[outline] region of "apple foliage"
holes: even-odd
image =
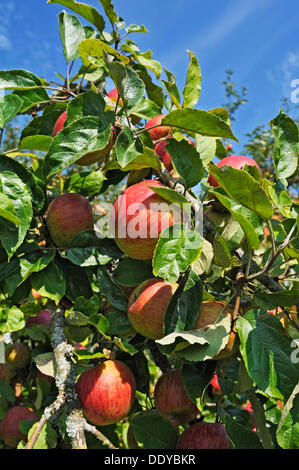
[[[33,408],[40,422],[20,421],[18,447],[55,448],[86,447],[90,448],[121,447],[154,448],[175,448],[179,437],[193,422],[174,427],[166,418],[155,411],[154,390],[160,375],[176,369],[180,370],[187,396],[198,409],[197,420],[223,423],[231,448],[299,448],[298,409],[299,205],[288,191],[288,180],[298,172],[298,125],[282,110],[271,121],[273,174],[263,177],[256,167],[247,165],[240,170],[227,165],[217,166],[212,159],[227,157],[224,142],[237,141],[226,108],[197,109],[201,91],[201,70],[198,60],[190,50],[184,90],[179,90],[175,76],[152,57],[152,51],[141,51],[130,35],[148,32],[144,25],[126,24],[116,13],[110,1],[101,0],[103,13],[88,4],[67,0],[47,0],[67,8],[58,14],[58,26],[67,67],[65,76],[57,74],[61,82],[54,83],[25,70],[0,70],[0,89],[6,91],[0,98],[0,136],[13,118],[31,114],[33,118],[23,126],[17,148],[5,150],[0,156],[0,317],[1,351],[22,342],[30,352],[30,362],[20,369],[11,354],[6,370],[0,368],[0,421],[15,405]],[[152,178],[163,184],[149,188],[154,196],[191,214],[188,223],[176,223],[160,231],[152,259],[130,258],[118,246],[109,232],[109,212],[118,195],[129,187]],[[109,359],[124,362],[133,373],[136,384],[135,400],[126,417],[106,426],[94,426],[79,412],[75,384],[83,373]],[[154,277],[166,284],[178,283],[163,316],[163,337],[155,341],[134,331],[128,317],[129,297],[137,286]],[[76,232],[76,213],[65,216],[74,234],[69,246],[56,246],[50,235],[46,214],[50,203],[62,193],[74,193],[86,198],[94,217],[94,227]],[[206,327],[194,328],[203,303],[217,301],[229,306],[230,316],[223,312]],[[171,137],[165,146],[174,167],[169,172],[154,150],[156,142]],[[101,160],[83,168],[76,163],[86,154],[100,152]],[[31,321],[42,309],[52,312],[51,325]],[[58,133],[53,137],[54,124],[65,110],[68,116]],[[146,127],[147,122],[159,115],[165,133],[159,136],[157,125]],[[217,181],[218,187],[208,185],[209,174]],[[2,434],[0,448],[10,447]],[[117,92],[107,95],[111,81]],[[218,379],[216,388],[210,383],[216,374]],[[75,422],[78,435],[71,431]],[[257,426],[253,429],[251,412]]]

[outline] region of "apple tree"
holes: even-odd
[[[152,51],[140,51],[134,36],[147,31],[144,25],[126,24],[109,0],[101,0],[102,11],[72,0],[47,0],[67,8],[58,14],[58,27],[67,68],[55,83],[25,70],[0,70],[0,122],[1,138],[14,117],[25,123],[16,147],[0,151],[0,448],[45,448],[246,449],[299,448],[298,398],[299,202],[288,192],[288,181],[296,175],[298,162],[298,126],[282,109],[268,124],[273,141],[271,156],[274,172],[266,177],[256,162],[245,156],[228,156],[225,143],[237,141],[226,108],[200,109],[201,71],[197,57],[190,50],[184,88],[180,91],[174,74],[152,57]]]

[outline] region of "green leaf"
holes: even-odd
[[[62,129],[53,140],[49,150],[45,157],[43,164],[43,172],[45,179],[61,171],[75,162],[84,155],[89,152],[103,149],[107,144],[110,138],[111,126],[109,118],[99,120],[97,117],[90,116],[81,118]]]
[[[3,334],[18,331],[25,327],[25,321],[23,312],[15,306],[11,306],[7,304],[3,303],[0,306],[0,332]]]
[[[17,90],[12,93],[22,99],[23,103],[19,113],[23,113],[34,106],[43,103],[50,101],[50,98],[44,88],[28,88],[30,89],[21,90]]]
[[[278,445],[284,449],[299,449],[299,383],[295,388],[285,405],[278,425],[276,434]]]
[[[48,420],[45,425],[42,429],[38,435],[37,441],[34,445],[34,449],[55,449],[57,445],[57,435],[50,423]],[[39,423],[35,423],[31,428],[28,434],[28,439],[31,439],[30,438],[38,424]]]
[[[37,76],[30,72],[23,70],[9,70],[7,71],[0,71],[0,89],[11,90],[23,90],[34,89],[42,87],[42,82]]]
[[[211,359],[225,347],[229,339],[231,324],[230,316],[226,314],[220,314],[215,323],[207,328],[201,328],[194,330],[178,331],[171,333],[160,340],[156,340],[157,343],[161,345],[171,345],[174,349],[176,356],[189,362],[205,361]]]
[[[289,397],[298,381],[298,370],[295,364],[291,362],[291,357],[292,349],[290,345],[290,338],[285,336],[283,327],[278,319],[272,315],[258,315],[255,311],[251,310],[236,322],[236,327],[241,341],[240,350],[247,370],[249,375],[256,384],[260,390],[268,396],[281,399]]]
[[[182,376],[185,389],[190,399],[196,404],[198,399],[202,402],[204,392],[213,377],[215,369],[215,363],[212,361],[206,361],[195,364],[184,364],[182,370]]]
[[[220,202],[232,215],[235,220],[239,223],[243,230],[245,234],[251,249],[257,249],[260,245],[258,234],[256,232],[255,226],[251,222],[249,216],[248,218],[249,213],[245,213],[242,207],[232,199],[222,194],[220,189],[216,188],[215,190],[208,192],[214,195]]]
[[[7,220],[16,225],[20,225],[21,222],[19,218],[15,216],[15,211],[14,206],[12,202],[9,198],[9,197],[4,194],[0,193],[0,217],[1,217]]]
[[[178,109],[169,113],[162,121],[161,125],[169,125],[186,131],[191,133],[194,132],[203,135],[215,137],[222,137],[232,139],[238,142],[237,138],[233,134],[229,125],[219,117],[211,112],[194,109]]]
[[[44,297],[51,299],[58,305],[60,301],[65,294],[66,289],[66,285],[65,281],[61,275],[55,263],[50,263],[47,267],[37,274],[33,274],[30,279],[33,288]]]
[[[87,299],[82,296],[78,297],[75,302],[72,308],[72,310],[81,312],[88,316],[90,316],[98,313],[100,306],[100,302],[98,297],[95,293],[91,298]]]
[[[55,365],[54,367],[55,361],[55,357],[53,352],[47,352],[45,353],[39,354],[34,357],[34,361],[38,370],[44,374],[53,377],[55,377]]]
[[[264,449],[256,433],[250,431],[244,426],[238,423],[234,420],[226,413],[224,421],[226,432],[229,438],[230,443],[232,448],[237,449]]]
[[[134,57],[138,63],[142,65],[150,70],[155,74],[157,79],[159,79],[162,71],[162,68],[160,62],[151,58],[152,52],[153,51],[146,51],[148,52],[134,54]]]
[[[224,238],[218,233],[216,233],[213,243],[214,259],[214,260],[217,265],[225,268],[230,266],[231,262],[231,254]]]
[[[220,140],[213,137],[205,136],[198,136],[196,140],[196,149],[198,152],[204,168],[206,168],[212,159],[215,157],[216,153],[217,143],[217,139],[218,141]]]
[[[281,111],[275,119],[273,119],[270,123],[274,137],[275,144],[273,154],[273,161],[276,175],[278,179],[288,178],[294,174],[297,168],[298,163],[299,141],[299,136],[298,125],[291,118]]]
[[[19,149],[32,149],[44,151],[48,150],[51,144],[52,140],[52,134],[55,123],[62,112],[59,110],[53,110],[46,114],[41,116],[35,117],[23,130],[20,139]]]
[[[269,293],[262,291],[256,292],[253,298],[253,301],[256,306],[263,309],[271,309],[279,306],[282,307],[286,307],[298,304],[299,292],[299,283],[294,283],[294,285],[291,289],[287,290],[283,290],[278,292]]]
[[[116,154],[117,160],[121,167],[124,168],[139,155],[143,153],[143,147],[141,142],[139,138],[134,139],[134,135],[132,131],[128,126],[124,126],[122,130],[118,136],[116,140]]]
[[[64,10],[58,14],[59,30],[60,35],[63,47],[63,53],[67,63],[78,58],[79,56],[78,47],[81,41],[85,39],[85,33],[83,27],[81,23],[77,17],[66,12]]]
[[[23,101],[17,96],[13,94],[7,94],[9,95],[0,96],[0,129],[3,129],[6,124],[17,115],[23,103]]]
[[[174,331],[180,331],[192,329],[197,319],[203,295],[203,288],[202,281],[195,272],[191,271],[190,272],[186,271],[168,305],[164,317],[164,335],[167,335]]]
[[[129,24],[125,29],[126,32],[129,33],[147,33],[148,31],[144,25]]]
[[[103,18],[96,9],[92,6],[82,3],[77,2],[73,0],[47,0],[48,3],[55,3],[60,4],[68,8],[81,16],[94,25],[101,33],[105,27],[105,23]]]
[[[77,193],[87,197],[97,194],[100,190],[106,177],[104,175],[100,170],[94,171],[87,170],[85,171],[72,174],[67,184],[67,191]]]
[[[209,166],[211,172],[217,181],[230,197],[259,215],[263,219],[270,219],[273,214],[273,210],[271,202],[266,193],[261,186],[261,184],[245,171],[236,169],[226,165],[219,167],[216,164],[210,163]]]
[[[160,173],[161,171],[161,164],[160,160],[158,156],[152,149],[145,146],[142,153],[136,156],[132,161],[122,168],[116,160],[117,159],[108,160],[104,167],[104,171],[108,170],[119,169],[125,172],[135,170],[139,170],[143,168],[152,168]]]
[[[167,187],[159,187],[149,186],[152,190],[158,194],[164,199],[172,203],[175,203],[186,210],[186,213],[191,207],[191,205],[183,194],[177,192],[177,191]]]
[[[67,109],[67,120],[64,126],[66,126],[79,119],[88,116],[94,116],[99,117],[105,119],[105,113],[104,115],[105,107],[105,102],[102,96],[98,94],[93,91],[88,91],[80,94],[69,102]]]
[[[86,231],[82,231],[73,238],[70,246],[66,254],[67,258],[74,264],[82,267],[104,265],[113,259],[119,258],[122,254],[113,240],[100,238],[95,235],[94,231],[90,230]]]
[[[191,51],[187,51],[189,54],[189,64],[187,73],[185,86],[183,92],[183,108],[191,108],[195,106],[198,101],[201,91],[201,70],[197,59]]]
[[[145,92],[145,86],[143,82],[140,78],[138,74],[131,68],[119,62],[113,62],[109,70],[109,74],[115,84],[121,98],[126,103],[128,107],[132,107],[139,103],[143,99]]]
[[[98,59],[102,59],[106,56],[103,55],[106,53],[115,57],[120,60],[123,65],[129,63],[129,58],[121,54],[115,49],[104,42],[96,38],[92,38],[90,39],[86,39],[81,42],[78,49],[84,66],[88,68],[91,64],[95,66],[99,66],[99,62]],[[101,61],[100,65],[102,68],[103,64]]]
[[[164,68],[164,70],[167,76],[168,80],[169,81],[161,80],[166,90],[170,97],[173,104],[178,108],[180,108],[180,94],[178,88],[176,84],[176,80],[175,75]]]
[[[172,424],[165,418],[154,412],[146,412],[135,415],[130,424],[134,433],[135,438],[139,446],[144,449],[174,449],[178,439],[178,435],[176,430]]]
[[[107,333],[111,335],[118,335],[126,333],[133,328],[130,322],[126,313],[122,311],[120,311],[116,309],[112,309],[107,313],[105,315],[109,322],[109,326],[107,330]]]
[[[160,110],[157,114],[161,114],[161,111],[164,105],[164,96],[163,89],[159,86],[153,83],[152,79],[149,73],[146,69],[146,68],[142,66],[139,64],[139,65],[134,67],[135,71],[137,72],[139,76],[142,80],[145,86],[148,97],[151,101],[155,103],[159,106]]]
[[[8,402],[13,403],[15,402],[15,395],[14,391],[10,385],[0,379],[0,396],[6,399]]]
[[[132,115],[140,117],[140,118],[148,120],[160,114],[161,114],[161,108],[159,105],[152,101],[148,99],[144,99],[130,109],[130,115]]]
[[[267,426],[265,413],[264,408],[261,401],[255,393],[249,393],[249,399],[253,409],[254,415],[256,421],[256,425],[258,432],[258,434],[265,449],[273,449],[273,444],[270,432]]]
[[[75,265],[71,262],[67,260],[59,258],[55,260],[55,263],[58,267],[62,276],[65,280],[66,284],[66,294],[67,298],[73,302],[80,296],[87,298],[91,297],[92,293],[90,284],[90,280],[88,276],[87,268],[83,269],[80,267]]]
[[[99,267],[97,271],[97,277],[100,289],[102,295],[104,295],[112,306],[119,310],[123,311],[127,311],[128,305],[128,298],[120,288],[113,280],[112,278],[106,270],[105,267]]]
[[[115,23],[118,19],[118,16],[114,10],[114,7],[111,1],[109,0],[100,0],[100,2],[102,5],[105,11],[105,12],[111,23]]]
[[[26,186],[20,178],[15,174],[9,171],[2,171],[0,174],[0,189],[11,201],[14,207],[16,217],[21,220],[21,224],[17,226],[10,222],[4,221],[0,218],[0,240],[10,259],[22,243],[24,239],[31,222],[33,214],[31,196]]]
[[[134,287],[149,279],[153,278],[152,268],[151,264],[147,262],[142,260],[138,260],[130,258],[122,258],[113,273],[113,277],[116,282],[121,285],[130,287]]]
[[[42,270],[51,262],[55,255],[55,250],[47,252],[42,250],[37,244],[27,244],[29,245],[24,244],[22,247],[25,253],[18,257],[18,267],[17,271],[10,275],[6,277],[5,281],[5,285],[8,290],[9,294],[12,295],[18,286],[25,282],[27,278],[33,274],[31,273],[36,273]]]
[[[185,184],[187,188],[191,188],[200,182],[203,177],[204,173],[203,166],[201,161],[200,156],[195,148],[185,140],[179,142],[174,139],[169,139],[166,147],[166,151],[170,154],[173,165],[178,174],[184,179]]]
[[[153,272],[155,276],[163,278],[167,283],[171,284],[177,281],[181,272],[183,272],[199,257],[203,243],[203,239],[198,232],[194,231],[179,223],[171,226],[162,231],[155,249],[153,260]]]

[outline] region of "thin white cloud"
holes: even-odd
[[[0,34],[0,50],[3,50],[8,51],[12,49],[12,45],[9,39],[4,34]]]

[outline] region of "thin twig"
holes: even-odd
[[[110,449],[116,449],[116,447],[109,441],[107,437],[94,426],[90,425],[86,420],[84,423],[84,429],[88,432],[92,433],[94,435],[106,446]]]

